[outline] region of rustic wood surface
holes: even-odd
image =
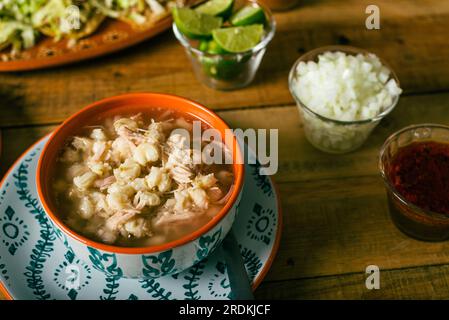
[[[232,92],[212,91],[196,81],[181,47],[170,31],[135,47],[110,56],[62,68],[22,73],[0,74],[0,126],[2,133],[0,176],[27,147],[53,129],[66,117],[85,105],[101,98],[131,91],[152,91],[177,94],[196,100],[217,111],[232,127],[249,128],[279,128],[279,171],[274,178],[279,187],[284,216],[284,227],[280,248],[271,270],[256,293],[257,298],[291,299],[354,299],[449,298],[449,242],[425,243],[408,238],[397,230],[390,221],[383,184],[378,174],[377,157],[380,147],[388,135],[409,124],[429,122],[449,124],[449,48],[447,36],[449,25],[449,3],[435,0],[377,0],[381,15],[381,30],[365,30],[365,7],[373,1],[357,0],[304,0],[297,9],[284,13],[277,13],[278,32],[267,53],[254,83],[247,88]],[[287,78],[291,65],[304,52],[321,45],[346,44],[365,48],[382,56],[397,73],[405,92],[394,112],[384,120],[361,149],[349,154],[338,156],[328,155],[314,149],[305,139],[298,113],[288,89]],[[365,288],[365,267],[372,264],[381,268],[381,289],[372,291]]]

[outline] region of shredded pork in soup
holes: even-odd
[[[70,139],[58,157],[55,177],[53,183],[53,197],[59,213],[67,225],[77,232],[91,239],[108,244],[131,247],[163,244],[180,238],[198,229],[212,219],[224,205],[232,192],[234,179],[231,164],[197,164],[193,159],[192,120],[166,112],[157,116],[153,115],[147,119],[142,114],[104,119],[101,123],[83,128],[78,135]],[[192,139],[178,133],[174,129],[186,129]],[[201,141],[202,148],[211,141]]]

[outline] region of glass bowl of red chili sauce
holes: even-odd
[[[387,139],[380,153],[379,168],[386,186],[391,218],[397,227],[406,234],[417,239],[429,241],[440,241],[449,239],[449,127],[435,124],[421,124],[407,127],[395,133]]]

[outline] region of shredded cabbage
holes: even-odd
[[[69,1],[59,0],[50,0],[47,4],[34,13],[32,17],[32,23],[34,27],[39,28],[45,26],[49,27],[58,39],[61,36],[60,23],[61,18],[65,16],[66,8],[70,5]]]
[[[145,4],[143,0],[92,0],[92,4],[100,10],[104,14],[111,17],[116,18],[121,17],[119,16],[129,15],[131,11],[136,12],[143,12],[145,8]]]
[[[64,27],[63,20],[67,15],[67,8],[74,4],[78,5],[80,12],[80,20],[81,24],[88,23],[92,16],[99,13],[105,16],[116,19],[118,18],[138,24],[143,24],[147,21],[149,12],[153,15],[158,16],[168,12],[166,8],[175,2],[174,0],[89,0],[78,2],[74,0],[0,0],[0,50],[12,44],[14,50],[32,47],[41,33],[48,35],[58,40],[73,31]]]
[[[46,0],[3,0],[0,4],[0,20],[15,20],[20,22],[29,23],[31,22],[31,18],[34,12],[36,12],[41,7],[45,4]]]
[[[138,24],[142,24],[146,22],[145,12],[148,8],[154,15],[160,15],[167,12],[166,8],[161,4],[161,1],[155,0],[92,0],[92,4],[101,12],[107,16],[115,18],[119,18],[121,17],[129,19]]]
[[[166,10],[165,9],[158,1],[154,0],[146,0],[146,2],[149,6],[151,9],[151,11],[157,15],[159,15],[165,13]]]
[[[0,45],[9,43],[13,45],[13,50],[17,51],[23,48],[27,49],[33,46],[36,40],[36,36],[32,26],[26,24],[18,21],[0,21]]]
[[[138,24],[144,24],[146,21],[146,17],[136,12],[132,12],[129,14],[129,18],[134,22]]]

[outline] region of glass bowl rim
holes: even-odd
[[[226,53],[222,54],[216,53],[210,53],[204,52],[196,48],[191,46],[188,38],[180,32],[174,21],[172,24],[172,29],[178,41],[186,48],[192,51],[196,54],[201,56],[212,57],[224,57],[241,56],[249,54],[253,54],[258,52],[263,49],[265,49],[274,37],[276,30],[276,22],[270,9],[263,3],[257,0],[244,0],[247,2],[255,4],[263,8],[265,14],[268,19],[269,26],[269,31],[257,45],[249,50],[244,52],[234,53]]]
[[[305,104],[301,100],[296,94],[293,88],[293,84],[296,73],[297,66],[298,66],[300,62],[312,61],[309,59],[310,55],[315,57],[322,53],[329,52],[341,51],[347,54],[355,55],[360,53],[365,55],[374,53],[364,49],[351,46],[341,45],[328,45],[330,46],[325,46],[314,49],[305,53],[297,59],[290,70],[288,80],[290,93],[299,105],[307,111],[322,120],[328,122],[332,122],[339,125],[356,125],[367,124],[379,121],[389,114],[395,107],[399,101],[400,95],[396,96],[389,107],[379,114],[374,117],[366,119],[346,121],[330,118],[322,115],[314,111]],[[394,79],[400,88],[400,82],[396,74],[387,62],[377,55],[376,55],[379,59],[384,67],[386,67],[390,72],[390,79]]]
[[[407,126],[397,131],[392,134],[387,138],[382,146],[379,154],[378,163],[378,169],[386,187],[401,203],[405,205],[409,208],[415,213],[427,218],[437,219],[443,221],[449,221],[449,215],[425,209],[418,206],[412,203],[403,197],[399,192],[392,184],[385,171],[385,167],[383,159],[387,149],[394,140],[400,135],[405,132],[422,128],[441,129],[449,131],[449,126],[445,125],[430,123],[425,123],[421,124],[415,124]],[[429,141],[433,141],[430,138]]]

